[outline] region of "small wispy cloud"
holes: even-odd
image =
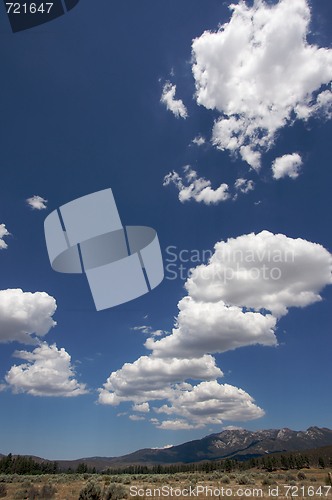
[[[254,189],[255,185],[253,181],[242,178],[238,178],[235,183],[234,185],[235,189],[241,191],[239,192],[245,193],[245,194]]]
[[[163,447],[154,447],[150,449],[160,450],[172,448],[174,445],[166,445]]]
[[[6,230],[5,224],[0,224],[0,249],[4,249],[8,247],[7,243],[3,240],[3,237],[6,236],[10,235],[10,234],[7,229]]]
[[[235,190],[237,191],[233,198],[233,202],[237,199],[238,195],[238,193],[241,193],[246,194],[251,191],[255,189],[255,184],[252,180],[248,180],[243,178],[238,178],[235,183],[234,186]]]
[[[223,430],[243,430],[243,427],[234,426],[232,425],[228,425],[230,426],[222,427]]]
[[[200,135],[196,137],[192,140],[192,143],[197,144],[195,145],[200,146],[206,143],[205,139]]]
[[[172,85],[168,80],[164,85],[162,95],[160,101],[165,104],[167,109],[173,112],[176,117],[181,117],[186,119],[188,115],[187,110],[181,99],[177,100],[175,99],[176,85]]]
[[[142,325],[144,326],[137,326],[130,329],[137,331],[142,331],[142,333],[148,334],[154,336],[159,336],[169,333],[166,331],[160,330],[152,331],[152,328],[149,326]]]
[[[143,325],[144,326],[136,326],[130,329],[137,331],[143,331],[141,332],[146,333],[150,334],[151,332],[151,327]]]
[[[226,183],[223,183],[215,190],[211,188],[211,182],[202,177],[198,179],[197,172],[191,169],[189,165],[184,167],[186,185],[185,185],[182,177],[175,171],[171,172],[164,177],[163,185],[166,186],[172,183],[179,189],[179,201],[184,202],[193,199],[198,202],[202,202],[208,205],[211,204],[215,204],[227,200],[230,196],[228,191],[229,187]]]
[[[47,208],[46,204],[48,200],[46,200],[39,196],[35,195],[33,197],[29,198],[26,200],[29,205],[32,209],[42,210]]]

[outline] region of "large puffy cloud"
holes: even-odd
[[[184,202],[193,199],[198,202],[202,202],[208,205],[211,204],[216,204],[229,198],[228,185],[223,182],[215,191],[211,187],[211,182],[203,178],[198,178],[197,173],[188,166],[184,167],[187,186],[185,185],[182,179],[177,172],[172,172],[165,176],[163,185],[166,186],[172,183],[179,189],[179,201]]]
[[[10,234],[7,229],[6,230],[5,224],[0,224],[0,249],[4,249],[7,248],[8,245],[6,243],[3,239],[3,237],[8,235]]]
[[[242,346],[257,344],[266,345],[276,345],[277,341],[274,334],[277,318],[287,313],[289,307],[304,307],[321,300],[320,292],[326,285],[331,284],[332,255],[320,245],[301,239],[291,239],[282,234],[274,234],[263,230],[260,234],[249,234],[219,242],[215,246],[215,251],[207,265],[201,265],[192,270],[192,276],[184,283],[189,295],[179,302],[178,306],[180,310],[172,334],[158,340],[149,337],[144,345],[153,351],[154,356],[198,357],[205,353],[222,352]]]
[[[244,421],[264,416],[264,412],[254,401],[250,395],[241,389],[227,384],[221,385],[216,379],[223,375],[215,363],[215,359],[209,353],[222,352],[244,346],[258,344],[266,346],[277,346],[275,331],[278,318],[287,313],[290,306],[304,307],[321,300],[320,292],[326,284],[331,284],[332,255],[320,245],[301,239],[295,239],[263,230],[260,234],[249,234],[217,243],[208,264],[197,266],[185,283],[188,294],[178,303],[179,311],[173,331],[159,340],[152,336],[146,340],[145,347],[153,352],[148,356],[143,356],[131,364],[127,363],[119,370],[112,373],[100,391],[99,403],[116,405],[123,401],[134,401],[136,411],[151,408],[147,401],[168,400],[160,406],[153,406],[154,413],[168,415],[173,417],[161,422],[153,417],[150,421],[162,429],[192,429],[211,424],[220,424],[223,420]],[[196,385],[192,386],[192,380],[202,380]]]
[[[302,159],[300,155],[296,153],[291,154],[293,155],[285,155],[281,157],[275,159],[272,165],[273,176],[275,179],[279,179],[283,177],[288,176],[293,179],[297,178],[299,174],[299,170],[302,165]]]
[[[120,370],[113,372],[104,385],[104,389],[100,389],[99,403],[117,405],[122,401],[133,401],[137,402],[131,409],[141,412],[149,412],[150,408],[146,400],[167,400],[168,404],[152,408],[158,414],[176,415],[183,418],[173,420],[166,420],[159,424],[159,419],[150,419],[154,424],[163,429],[189,429],[203,427],[207,424],[217,424],[222,423],[222,419],[238,421],[243,421],[258,418],[264,415],[264,411],[253,403],[253,398],[244,391],[227,384],[221,385],[214,379],[223,375],[219,368],[215,367],[215,359],[211,356],[205,355],[201,358],[189,360],[185,359],[161,359],[145,356],[140,358],[132,364],[125,364]],[[204,381],[195,386],[182,381],[189,378],[197,380],[203,377]],[[134,420],[139,420],[143,417],[129,416]],[[137,404],[142,401],[146,402]]]
[[[181,386],[177,385],[187,379],[202,380],[212,380],[223,376],[222,372],[215,364],[215,359],[211,356],[205,355],[200,358],[194,359],[159,358],[151,356],[142,356],[133,363],[127,363],[119,370],[112,372],[104,385],[104,389],[100,389],[99,402],[105,404],[117,405],[122,401],[133,401],[137,404],[146,402],[149,400],[159,400],[167,398],[175,391],[181,390]]]
[[[189,390],[182,391],[171,398],[171,406],[165,405],[159,408],[153,408],[158,413],[164,413],[170,415],[175,414],[202,425],[209,424],[222,424],[222,419],[236,421],[245,421],[261,417],[265,414],[263,410],[253,403],[253,398],[243,390],[237,388],[227,384],[222,385],[215,381],[201,383]],[[170,428],[171,421],[166,421],[159,427],[164,428]]]
[[[319,293],[327,284],[331,284],[332,256],[323,246],[300,238],[296,239],[290,238],[282,234],[274,234],[268,231],[263,231],[257,235],[253,233],[219,242],[215,246],[215,251],[208,265],[199,266],[185,284],[189,294],[195,301],[214,303],[221,300],[228,304],[258,310],[264,308],[272,312],[277,317],[286,314],[289,307],[304,307],[322,299]]]
[[[210,109],[217,109],[222,115],[215,123],[212,138],[214,145],[218,148],[240,153],[243,159],[255,169],[259,170],[261,151],[268,149],[273,144],[277,131],[293,119],[292,113],[296,118],[306,120],[311,116],[323,112],[327,118],[331,118],[332,92],[322,86],[330,83],[332,76],[332,50],[307,44],[306,36],[309,31],[310,11],[307,0],[280,0],[276,5],[268,5],[262,0],[257,0],[251,8],[243,2],[230,6],[233,12],[230,21],[222,26],[217,32],[206,31],[192,42],[193,64],[192,68],[196,86],[196,99],[198,104]]]
[[[50,346],[45,342],[31,352],[25,351],[15,351],[13,356],[27,361],[26,363],[12,366],[5,377],[6,382],[12,387],[15,393],[24,392],[36,396],[63,396],[70,397],[84,394],[88,392],[85,388],[85,384],[79,383],[75,378],[75,373],[71,363],[71,358],[64,348],[58,349],[55,344]]]
[[[213,302],[196,301],[189,296],[182,299],[178,305],[180,311],[177,318],[177,323],[172,334],[158,341],[151,338],[147,339],[145,346],[153,351],[154,356],[164,357],[175,356],[184,358],[201,356],[204,352],[223,352],[240,347],[257,344],[266,345],[276,345],[277,341],[274,332],[276,320],[271,314],[265,315],[256,312],[243,312],[241,307],[227,306],[223,301]]]
[[[38,340],[30,335],[35,334],[39,337],[43,337],[56,323],[52,318],[57,306],[54,298],[50,296],[45,292],[24,292],[20,289],[8,289],[0,291],[0,342],[9,342],[15,340],[27,344],[36,344]]]
[[[188,114],[187,115],[187,110],[182,100],[175,100],[176,85],[172,85],[170,82],[166,82],[164,86],[161,98],[161,102],[165,104],[168,110],[172,111],[175,116],[178,117],[187,118]]]

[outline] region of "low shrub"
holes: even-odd
[[[242,476],[238,476],[236,480],[237,484],[242,485],[254,484],[254,480],[245,475],[240,475]]]
[[[297,475],[298,479],[301,480],[305,480],[307,477],[305,473],[301,471],[299,471]]]
[[[57,491],[57,489],[51,484],[44,484],[41,489],[40,493],[40,497],[43,499],[50,499],[54,496]]]
[[[121,483],[122,481],[122,477],[118,476],[111,476],[111,482],[114,483]]]
[[[13,496],[13,499],[17,500],[21,500],[29,498],[28,497],[28,490],[25,488],[23,488],[16,491]]]
[[[92,481],[88,481],[86,485],[80,490],[79,495],[79,500],[101,500],[102,498],[102,493],[100,485]]]
[[[34,500],[39,497],[39,490],[32,485],[29,489],[28,492],[28,499],[30,500]]]
[[[0,498],[3,498],[7,496],[7,488],[5,483],[0,483]]]
[[[193,491],[196,487],[196,485],[192,483],[185,483],[182,489],[183,490],[187,490],[189,493],[192,489]]]
[[[108,486],[104,492],[103,498],[106,500],[121,500],[129,497],[128,496],[127,490],[124,486],[116,484],[110,484],[112,485]]]
[[[316,482],[317,480],[315,476],[313,475],[310,476],[310,481],[312,482]]]
[[[292,474],[291,473],[287,473],[285,477],[286,481],[290,483],[292,481],[296,481],[296,477]]]
[[[281,473],[279,473],[275,475],[275,479],[282,480],[286,479],[285,478],[285,475]]]
[[[220,482],[224,484],[228,484],[230,483],[230,479],[229,476],[226,475],[220,478]]]

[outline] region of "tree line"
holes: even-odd
[[[5,474],[31,475],[50,474],[56,474],[60,472],[57,462],[46,462],[38,463],[31,458],[33,457],[27,457],[18,455],[14,458],[11,453],[0,460],[0,473]]]
[[[125,468],[111,469],[107,469],[101,472],[103,474],[133,474],[137,475],[142,474],[172,474],[182,472],[203,472],[207,473],[217,471],[228,473],[238,471],[244,471],[252,469],[260,469],[270,472],[280,469],[284,470],[310,468],[311,465],[317,466],[317,459],[314,464],[308,456],[299,454],[295,455],[291,453],[286,455],[267,457],[252,457],[248,460],[241,461],[236,458],[234,459],[227,458],[219,461],[208,461],[196,463],[173,465],[155,465],[150,468],[144,465],[129,466]],[[61,473],[74,474],[72,473],[83,474],[87,473],[92,474],[97,473],[96,467],[90,468],[83,462],[78,465],[76,469],[70,467],[66,469],[61,469],[57,461],[51,462],[44,462],[38,463],[30,457],[20,456],[13,457],[11,453],[7,457],[3,457],[0,461],[0,474],[36,475],[43,474],[57,474]],[[323,457],[318,457],[318,466],[324,468],[328,465],[332,466],[332,458],[327,464]]]

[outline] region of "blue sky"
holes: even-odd
[[[301,430],[313,425],[331,427],[332,402],[328,396],[331,365],[332,237],[330,227],[331,199],[330,139],[332,131],[332,39],[331,34],[332,6],[329,0],[290,0],[233,3],[211,0],[81,1],[71,12],[47,24],[13,35],[3,6],[0,18],[2,80],[1,122],[0,243],[1,281],[0,304],[0,453],[32,454],[55,460],[94,456],[118,456],[141,448],[174,445],[234,426],[252,430],[285,427]],[[55,273],[50,266],[44,238],[44,220],[49,213],[71,200],[107,188],[112,190],[123,225],[146,225],[157,230],[164,261],[165,278],[157,288],[131,302],[96,312],[85,275]]]

